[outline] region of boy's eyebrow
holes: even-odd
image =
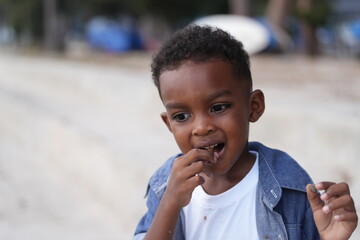
[[[229,90],[220,90],[222,91],[218,91],[210,95],[207,100],[210,102],[211,101],[220,97],[228,95],[229,97],[229,95],[233,95],[233,93]]]
[[[232,96],[234,94],[229,90],[220,90],[222,91],[218,91],[212,94],[207,98],[207,102],[210,102],[220,97],[228,95],[228,96]],[[186,107],[183,104],[175,102],[170,102],[165,105],[166,109],[180,109]]]
[[[184,108],[184,105],[180,103],[172,102],[168,103],[165,105],[166,110],[167,109],[179,109]]]

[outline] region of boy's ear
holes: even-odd
[[[172,132],[169,121],[168,117],[166,112],[164,112],[160,114],[161,117],[163,121],[166,125],[168,128],[170,132]]]
[[[250,96],[250,112],[249,121],[251,122],[255,122],[261,117],[264,112],[265,108],[265,104],[264,95],[262,91],[260,90],[256,90],[252,92]]]

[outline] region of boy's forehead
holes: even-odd
[[[194,59],[184,60],[180,62],[175,65],[169,67],[162,71],[159,77],[159,81],[160,80],[165,77],[164,76],[164,75],[168,75],[170,72],[174,73],[182,71],[187,71],[187,72],[191,71],[194,73],[192,74],[197,73],[200,68],[204,69],[204,66],[211,65],[213,66],[209,69],[206,70],[209,71],[214,71],[218,70],[228,72],[236,75],[232,65],[230,62],[220,59],[215,58],[211,59],[205,59],[207,60],[201,59],[202,60]],[[214,66],[221,66],[219,65],[223,66],[220,68],[214,68]]]
[[[176,92],[182,91],[186,89],[190,90],[195,89],[201,90],[202,88],[211,87],[226,89],[227,88],[239,87],[244,88],[243,82],[246,82],[242,80],[235,74],[232,66],[229,62],[220,60],[214,61],[203,61],[199,62],[191,60],[181,62],[176,68],[167,70],[162,73],[159,78],[160,82],[160,88],[161,96],[164,97],[165,95],[172,94],[174,90]]]
[[[231,63],[223,58],[221,57],[215,57],[217,56],[207,58],[199,56],[195,56],[193,57],[188,59],[184,59],[174,63],[170,66],[168,66],[164,72],[166,71],[170,71],[180,69],[186,67],[193,67],[200,66],[204,64],[211,63],[224,63],[229,65],[230,67],[231,65]]]
[[[174,78],[178,80],[185,79],[183,78],[201,74],[208,73],[212,73],[212,74],[221,72],[224,73],[233,73],[231,64],[225,61],[219,60],[195,61],[197,60],[186,60],[181,62],[174,66],[164,70],[160,75],[160,81],[165,79],[170,80]],[[191,76],[183,75],[185,74],[189,74]]]

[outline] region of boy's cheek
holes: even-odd
[[[175,139],[177,145],[180,149],[183,154],[185,154],[192,149],[190,148],[192,147],[189,147],[187,142],[182,139],[183,138],[179,137],[180,136],[176,134],[176,130],[172,132],[173,135]]]

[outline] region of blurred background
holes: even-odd
[[[155,50],[161,45],[162,41],[176,30],[202,17],[215,14],[234,14],[250,17],[263,25],[268,30],[269,36],[268,43],[263,52],[269,52],[296,53],[301,52],[312,55],[325,54],[338,57],[343,56],[359,57],[360,25],[359,21],[360,3],[356,0],[266,0],[227,0],[193,1],[135,0],[131,1],[119,0],[91,0],[87,1],[73,0],[0,0],[0,43],[8,48],[22,48],[51,51],[78,55],[80,50],[97,50],[110,53],[121,53],[133,50],[141,50],[150,51]]]
[[[164,109],[151,80],[150,65],[152,55],[171,34],[194,21],[206,22],[215,15],[219,25],[232,26],[231,32],[241,40],[251,55],[254,86],[264,91],[267,107],[265,114],[258,122],[251,125],[250,139],[288,152],[309,172],[315,182],[325,180],[349,182],[358,211],[360,204],[360,165],[358,159],[360,155],[360,2],[356,0],[203,0],[195,1],[129,0],[0,0],[0,239],[13,240],[98,240],[131,239],[137,223],[146,210],[144,195],[149,177],[166,159],[179,151],[171,135],[161,121],[159,115]],[[358,228],[351,239],[360,239],[360,232]]]

